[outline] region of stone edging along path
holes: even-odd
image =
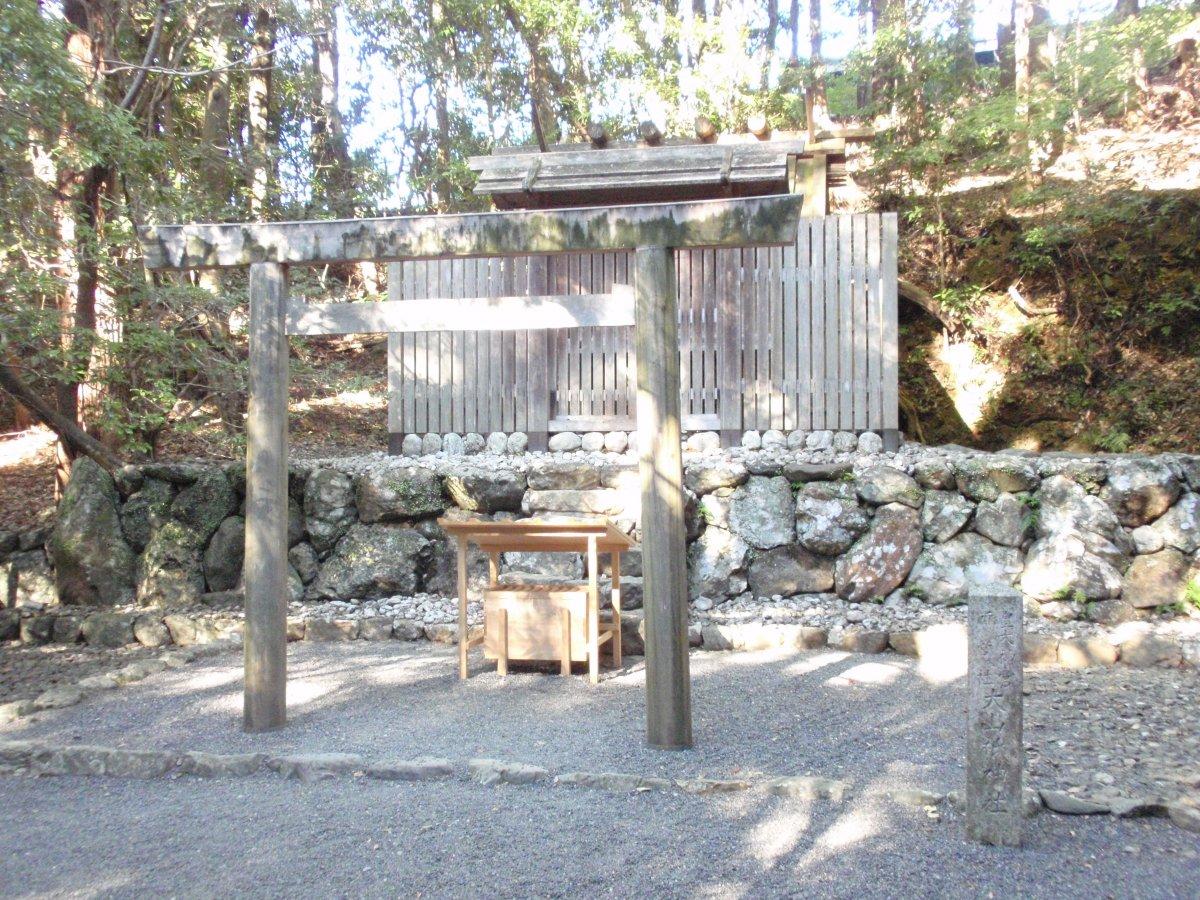
[[[633,773],[572,771],[555,773],[548,768],[510,760],[477,757],[464,762],[428,756],[409,760],[368,760],[360,754],[339,752],[279,754],[255,753],[220,754],[201,751],[132,750],[90,745],[62,745],[31,741],[0,742],[0,774],[39,776],[73,776],[145,779],[190,777],[209,778],[274,775],[307,783],[340,777],[413,782],[453,779],[474,782],[484,786],[537,784],[552,787],[573,787],[621,793],[675,792],[708,797],[738,793],[841,804],[855,792],[846,781],[809,775],[730,779],[692,778],[678,779],[644,776]],[[1200,832],[1200,806],[1187,801],[1165,802],[1153,798],[1089,799],[1057,791],[1025,789],[1024,812],[1029,817],[1044,810],[1065,815],[1109,815],[1117,817],[1162,817],[1189,831]],[[944,793],[917,787],[865,793],[905,807],[923,809],[928,817],[938,821],[945,806],[961,810],[964,800],[960,791]]]

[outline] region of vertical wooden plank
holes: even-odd
[[[741,360],[742,333],[739,297],[739,285],[741,254],[740,249],[723,249],[716,252],[717,271],[716,296],[717,325],[719,330],[717,396],[722,446],[733,446],[738,443],[742,430],[742,393]]]
[[[885,446],[894,449],[898,444],[899,415],[898,410],[898,245],[898,230],[897,213],[891,212],[882,214],[881,259],[881,296],[883,304],[882,376],[883,382],[883,435]]]
[[[796,387],[797,380],[798,336],[798,307],[797,246],[795,241],[780,250],[782,293],[782,380],[784,429],[789,430],[806,427],[799,423]],[[798,232],[806,225],[800,222]]]
[[[516,431],[515,424],[516,349],[517,332],[505,332],[501,334],[502,360],[504,379],[501,394],[501,430],[507,432]],[[502,259],[503,284],[502,295],[511,296],[516,293],[516,267],[518,260],[512,257]]]
[[[526,426],[531,450],[545,450],[548,438],[548,425],[551,413],[550,346],[551,331],[543,330],[528,332],[526,399],[528,412]],[[538,256],[529,258],[528,267],[529,276],[528,289],[530,294],[550,294],[548,280],[549,276],[547,256]]]
[[[852,282],[852,217],[844,214],[838,216],[838,295],[839,317],[838,342],[839,368],[838,395],[839,417],[839,429],[853,429],[853,382],[854,364]]]
[[[795,248],[796,268],[797,344],[796,353],[797,428],[808,430],[813,429],[812,420],[811,328],[812,324],[811,301],[811,219],[803,218],[799,222]]]
[[[456,432],[460,434],[463,430],[464,410],[465,406],[463,376],[465,331],[451,332],[450,363],[450,397],[449,422],[443,421],[443,433]],[[450,261],[451,290],[448,296],[459,298],[470,296],[465,289],[465,260],[455,259]]]
[[[755,249],[755,268],[754,272],[756,305],[756,416],[759,430],[766,430],[773,427],[770,416],[771,407],[770,358],[771,334],[771,303],[769,269],[769,248],[760,247]]]
[[[491,332],[489,336],[489,350],[490,364],[488,402],[488,412],[486,428],[488,432],[503,430],[502,407],[502,395],[504,384],[504,373],[502,357],[503,350],[501,342],[501,333]],[[502,259],[492,257],[487,260],[489,275],[489,296],[500,296],[503,291],[503,274],[501,270]]]
[[[528,336],[530,332],[522,331],[514,333],[514,373],[512,397],[514,412],[513,430],[527,433]],[[529,259],[525,257],[513,259],[515,286],[515,293],[528,296],[529,292]]]
[[[866,247],[867,217],[863,213],[853,216],[853,314],[852,319],[854,354],[854,407],[853,428],[861,432],[867,428],[868,403],[867,340],[868,295],[866,287]]]
[[[477,358],[478,333],[472,331],[464,332],[464,341],[463,356],[464,360],[463,381],[463,423],[462,430],[464,434],[477,431],[477,414],[476,407],[479,385],[479,376]],[[478,259],[464,260],[464,284],[470,291],[469,295],[475,297],[482,296],[478,291]]]
[[[771,403],[771,420],[773,429],[787,430],[786,419],[784,413],[784,319],[783,264],[783,249],[778,247],[767,248],[769,283],[771,303],[770,355]]]
[[[716,344],[718,344],[718,331],[716,331],[716,283],[719,271],[716,267],[716,250],[705,250],[704,255],[704,288],[701,294],[700,311],[704,332],[704,386],[703,413],[716,414]]]
[[[877,213],[867,215],[867,270],[866,279],[869,297],[868,302],[867,334],[868,374],[870,389],[869,412],[867,428],[871,430],[882,430],[884,425],[882,413],[883,391],[882,363],[883,357],[883,303],[880,279],[881,231],[881,216]]]
[[[823,339],[825,362],[825,381],[824,385],[826,418],[825,428],[835,430],[840,428],[839,386],[840,379],[839,336],[840,330],[838,296],[838,258],[837,253],[838,231],[838,220],[834,217],[827,217],[825,231],[824,266],[825,282],[823,296],[825,311],[825,330]]]
[[[642,511],[646,672],[647,739],[652,746],[668,749],[685,748],[692,746],[689,659],[687,633],[687,583],[681,448],[678,319],[674,257],[669,247],[641,247],[636,250],[637,283],[636,287],[637,409]]]
[[[616,399],[615,386],[615,328],[601,329],[602,364],[603,368],[603,415],[612,416],[616,413],[615,404]],[[611,292],[614,279],[615,254],[606,252],[603,256],[603,270],[601,283],[597,286],[601,292]]]
[[[632,326],[612,330],[619,336],[618,343],[617,365],[618,414],[627,416],[635,413],[636,406],[633,394],[635,378],[630,377],[634,358]],[[615,276],[616,280],[625,285],[631,285],[631,278],[628,252],[616,253]]]
[[[826,373],[824,348],[825,344],[825,272],[824,255],[826,218],[812,218],[810,247],[811,251],[811,263],[809,273],[809,290],[811,314],[811,386],[813,409],[812,430],[820,430],[828,427],[825,402],[825,383]]]
[[[599,330],[595,328],[584,328],[587,349],[586,366],[584,380],[587,387],[587,401],[585,405],[589,415],[599,415],[602,411],[601,399],[602,383],[602,362],[599,357],[601,352],[599,344],[600,338]],[[583,270],[581,274],[581,293],[591,293],[598,279],[597,269],[602,267],[599,253],[589,253],[583,261]]]
[[[388,401],[387,424],[389,436],[389,453],[399,454],[405,425],[404,406],[406,385],[402,334],[389,333],[387,337],[387,379]],[[403,269],[401,262],[388,263],[388,273],[387,280],[389,301],[400,301],[403,297],[402,285]]]
[[[418,332],[413,334],[413,344],[412,351],[414,388],[413,395],[414,414],[412,428],[414,433],[423,433],[428,431],[428,410],[427,399],[429,383],[428,378],[428,333]],[[405,264],[413,267],[413,288],[412,299],[422,299],[426,297],[428,267],[428,261],[416,261]]]
[[[690,324],[692,287],[693,283],[692,269],[695,262],[695,255],[700,251],[689,249],[675,251],[678,267],[676,271],[679,345],[678,349],[680,360],[679,365],[683,416],[691,412],[692,364],[691,354],[692,340]]]
[[[457,537],[456,570],[456,578],[458,595],[457,634],[458,641],[459,673],[460,680],[465,680],[468,676],[468,656],[470,643],[469,638],[468,611],[467,539],[461,535]]]
[[[287,532],[288,488],[287,466],[288,446],[288,356],[284,317],[287,304],[287,269],[278,263],[252,263],[249,278],[249,398],[246,425],[247,449],[247,486],[244,573],[245,591],[244,680],[244,731],[261,732],[283,727],[286,720],[286,619],[288,592]]]

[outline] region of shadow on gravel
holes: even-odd
[[[902,657],[869,657],[828,650],[810,652],[692,653],[692,679],[695,750],[668,754],[644,746],[644,671],[637,661],[592,687],[583,678],[517,671],[503,679],[475,660],[469,681],[458,681],[453,650],[403,644],[297,644],[290,647],[289,724],[279,732],[252,736],[241,733],[241,656],[232,653],[86,700],[80,706],[34,716],[0,728],[3,737],[51,738],[119,746],[223,751],[296,750],[360,752],[369,757],[496,756],[564,769],[615,770],[675,776],[812,773],[859,780],[887,773],[950,785],[956,783],[962,757],[965,692],[962,683],[931,684],[921,676],[914,662]]]

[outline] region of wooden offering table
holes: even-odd
[[[570,674],[572,661],[588,662],[590,682],[599,681],[599,651],[602,644],[611,640],[614,664],[621,665],[620,554],[634,547],[633,541],[607,521],[544,522],[536,520],[509,522],[439,520],[439,525],[457,541],[457,563],[460,678],[468,678],[468,654],[470,647],[483,642],[486,659],[496,659],[499,674],[507,674],[509,660],[560,660],[562,675]],[[587,581],[545,584],[499,584],[499,556],[505,552],[557,552],[586,554]],[[469,639],[467,620],[467,549],[473,542],[489,556],[489,587],[484,593],[485,637]],[[599,554],[610,553],[612,563],[612,620],[600,621]]]

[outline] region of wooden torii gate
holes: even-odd
[[[138,232],[148,270],[249,267],[249,401],[247,418],[244,729],[249,732],[271,731],[286,724],[287,492],[287,335],[402,330],[471,329],[519,315],[520,328],[590,325],[621,311],[605,312],[607,297],[524,297],[439,301],[443,310],[405,302],[308,303],[288,300],[288,267],[366,261],[378,262],[619,250],[635,250],[635,346],[637,365],[637,416],[641,487],[647,678],[647,738],[652,746],[675,749],[692,746],[687,629],[687,584],[682,470],[676,288],[672,250],[676,248],[778,245],[794,242],[803,197],[795,194],[760,198],[559,210],[329,221],[141,226]]]

